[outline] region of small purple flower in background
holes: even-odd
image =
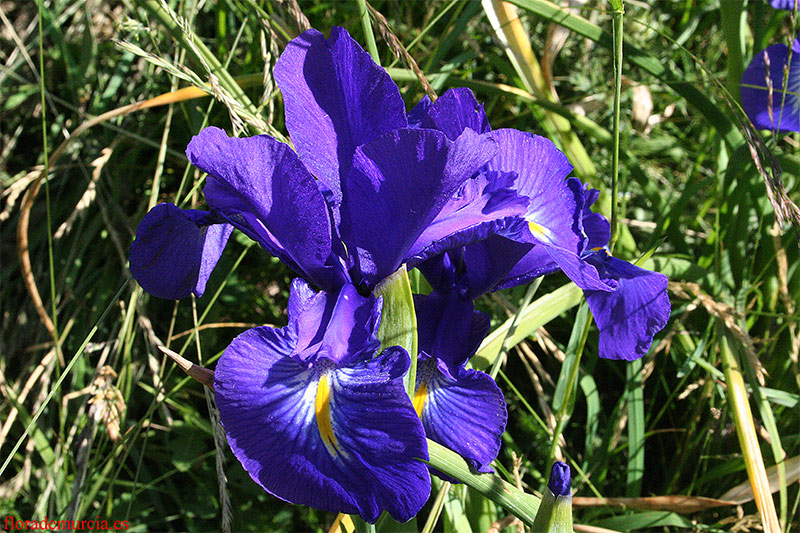
[[[428,498],[431,482],[425,465],[416,459],[428,459],[424,431],[404,388],[403,377],[409,366],[409,357],[403,348],[390,347],[378,355],[377,331],[381,318],[380,299],[360,296],[353,285],[345,285],[338,294],[316,293],[302,279],[296,279],[292,285],[288,308],[289,323],[285,328],[256,327],[237,336],[219,359],[214,375],[215,397],[231,449],[253,479],[267,491],[284,500],[330,511],[361,515],[366,521],[375,522],[384,509],[398,521],[407,521],[416,514]]]
[[[794,10],[798,9],[798,0],[769,0],[770,6],[776,9],[790,10]]]
[[[493,379],[485,373],[464,367],[489,331],[489,317],[483,313],[474,310],[472,302],[464,300],[454,292],[444,294],[435,291],[428,296],[416,295],[415,300],[419,337],[419,355],[414,406],[422,421],[427,437],[459,453],[477,472],[493,472],[490,463],[497,457],[507,420],[507,411],[503,395]],[[450,481],[454,480],[434,470],[435,474]]]
[[[784,43],[774,44],[755,54],[742,76],[740,93],[743,108],[756,128],[777,131],[800,131],[800,36],[793,41],[791,51]],[[788,72],[788,77],[784,80],[784,71]]]

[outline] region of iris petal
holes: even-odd
[[[663,274],[646,270],[602,252],[590,260],[596,264],[604,277],[618,282],[618,289],[612,292],[592,291],[585,291],[587,300],[600,332],[599,353],[602,358],[633,360],[644,356],[650,348],[654,335],[666,325],[670,315],[670,304],[667,292],[667,277]]]
[[[404,104],[397,87],[390,77],[350,36],[343,28],[333,27],[328,40],[317,30],[308,30],[290,42],[276,64],[274,75],[284,97],[287,129],[300,157],[306,165],[333,193],[333,203],[338,206],[341,199],[341,179],[348,174],[355,149],[390,131],[408,126]]]
[[[129,257],[131,274],[147,292],[160,298],[171,299],[180,299],[191,295],[202,296],[211,273],[222,253],[233,228],[230,224],[219,223],[207,212],[192,210],[182,210],[170,202],[157,205],[147,213],[138,226],[136,238],[130,248]]]
[[[345,277],[332,258],[332,230],[326,204],[313,178],[288,146],[264,135],[247,138],[231,138],[220,128],[208,127],[194,137],[187,148],[187,155],[192,163],[210,175],[203,191],[209,206],[221,213],[234,225],[296,271],[323,288],[332,289],[342,285]]]
[[[490,376],[480,371],[449,366],[441,360],[429,359],[421,362],[417,380],[417,387],[426,386],[426,392],[421,410],[421,418],[427,437],[461,454],[478,472],[492,472],[491,463],[497,456],[507,421],[507,410],[502,393]],[[439,472],[433,472],[442,477]]]
[[[342,237],[364,281],[369,287],[373,287],[400,266],[419,237],[465,180],[471,177],[494,153],[493,140],[466,130],[453,144],[441,133],[433,130],[402,129],[387,134],[356,150],[352,170],[344,185],[342,211]]]
[[[774,44],[755,54],[742,76],[740,94],[743,108],[756,128],[780,131],[800,131],[800,58],[800,38],[796,38],[793,43],[792,61],[788,66],[788,79],[784,94],[784,71],[789,60],[788,47],[784,44]],[[772,91],[767,90],[767,80],[771,83]],[[767,69],[767,59],[770,65]]]
[[[448,201],[436,217],[412,246],[408,263],[411,268],[420,262],[445,250],[467,245],[484,239],[499,232],[506,234],[518,234],[523,228],[520,217],[526,214],[529,199],[520,196],[511,188],[515,175],[507,173],[488,171],[466,181]]]
[[[417,318],[419,350],[435,356],[452,366],[464,366],[469,358],[474,354],[489,330],[489,319],[487,314],[475,310],[471,300],[462,298],[456,291],[442,293],[435,291],[428,295],[415,295],[414,299]]]
[[[221,419],[232,451],[252,478],[267,491],[284,500],[330,511],[357,514],[374,523],[384,510],[400,521],[408,520],[417,513],[428,498],[430,481],[425,465],[418,460],[428,458],[423,428],[405,391],[403,376],[411,363],[403,348],[393,347],[374,357],[363,350],[360,358],[340,358],[346,364],[339,364],[323,355],[352,345],[353,338],[345,334],[335,335],[325,341],[342,343],[339,347],[321,352],[318,357],[297,357],[298,339],[308,338],[295,332],[295,326],[306,322],[290,316],[289,325],[282,329],[263,327],[251,329],[238,336],[225,351],[215,369],[215,393]],[[302,284],[293,289],[292,310],[317,315],[319,306],[327,308],[330,301],[336,302],[327,329],[344,329],[350,325],[363,328],[357,312],[348,320],[341,316],[354,309],[347,297],[328,295],[324,298],[314,298]],[[373,302],[362,299],[368,315]]]
[[[412,110],[409,114],[409,123],[419,127],[440,130],[450,139],[454,140],[460,136],[464,129],[468,128],[477,133],[483,133],[492,131],[482,105],[478,103],[472,91],[467,88],[452,88],[445,92],[432,104],[426,95]]]

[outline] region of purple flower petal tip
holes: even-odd
[[[562,461],[556,461],[553,465],[548,483],[548,487],[556,497],[561,496],[569,496],[571,493],[571,474],[570,467]]]
[[[616,290],[610,292],[594,291],[585,291],[587,300],[600,332],[599,353],[600,357],[612,359],[631,360],[643,357],[649,350],[655,334],[665,327],[671,313],[671,309],[667,288],[669,279],[663,274],[646,270],[602,252],[588,260],[596,265],[605,280],[614,280],[617,285]]]
[[[228,224],[220,224],[207,212],[192,210],[182,210],[170,202],[157,205],[147,213],[138,226],[136,237],[130,248],[129,257],[131,274],[147,292],[157,297],[167,299],[180,299],[191,295],[202,296],[211,273],[222,253],[233,228]]]

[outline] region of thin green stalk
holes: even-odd
[[[506,359],[508,351],[512,345],[509,341],[514,336],[522,311],[528,307],[543,279],[540,277],[533,280],[529,285],[524,296],[522,303],[515,314],[503,340],[501,347],[489,373],[492,378],[496,378],[499,370]]]
[[[440,471],[460,481],[501,506],[519,518],[528,526],[532,526],[541,501],[534,496],[526,493],[492,474],[474,474],[466,460],[451,450],[429,439],[427,439],[430,460],[424,462]]]
[[[628,461],[626,478],[627,484],[627,497],[641,497],[645,453],[644,441],[645,437],[645,422],[642,371],[642,359],[637,359],[626,364],[627,389],[626,393],[628,420],[627,424],[628,444]]]
[[[432,533],[436,524],[438,521],[451,485],[449,481],[444,481],[441,486],[434,501],[430,512],[422,530],[421,533]]]
[[[48,258],[49,282],[51,295],[53,338],[57,361],[63,364],[63,356],[59,339],[57,312],[57,296],[55,282],[55,276],[52,223],[50,188],[48,175],[49,171],[48,140],[47,135],[46,90],[44,78],[44,62],[43,31],[42,0],[37,0],[38,16],[39,52],[39,81],[42,129],[43,155],[44,170],[43,171],[46,202],[46,228],[48,247]]]
[[[132,278],[129,276],[123,283],[119,289],[93,326],[76,353],[68,363],[42,403],[21,435],[0,468],[0,477],[4,473],[9,464],[23,442],[27,437],[52,398],[60,388],[61,384],[68,375],[75,364],[83,353],[85,349],[96,333],[99,328],[99,324],[103,322],[110,311],[114,306]]]
[[[610,227],[611,225],[611,237],[608,246],[612,251],[618,236],[619,200],[619,151],[620,138],[619,134],[620,126],[620,104],[622,73],[623,47],[623,27],[624,7],[623,0],[611,0],[612,9],[613,31],[614,96],[613,109],[612,132],[612,202]]]
[[[727,114],[711,101],[695,82],[685,81],[685,75],[671,71],[667,63],[641,50],[629,45],[622,45],[628,61],[656,77],[696,108],[718,131],[728,145],[733,148],[740,146],[744,141],[742,134],[736,128]],[[512,3],[541,16],[595,42],[603,48],[613,49],[613,39],[598,26],[578,15],[572,13],[548,0],[507,0]]]
[[[361,23],[365,38],[368,52],[369,52],[376,64],[380,65],[380,60],[368,10],[366,0],[357,0],[357,1]]]

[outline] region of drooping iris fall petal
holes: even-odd
[[[407,521],[417,513],[429,496],[430,480],[425,466],[417,459],[428,459],[423,429],[404,388],[403,377],[410,363],[407,353],[395,346],[375,356],[380,311],[375,299],[360,297],[352,285],[346,285],[339,294],[315,293],[301,280],[295,280],[290,297],[291,313],[288,325],[281,329],[261,327],[248,330],[235,339],[220,358],[215,371],[215,397],[231,449],[253,479],[267,491],[284,500],[334,512],[357,514],[374,523],[384,510],[400,521]]]
[[[150,210],[137,227],[136,238],[129,249],[130,272],[143,288],[152,295],[167,299],[180,299],[191,295],[202,296],[209,278],[224,249],[233,227],[209,212],[194,210],[183,210],[170,203],[161,203]]]

